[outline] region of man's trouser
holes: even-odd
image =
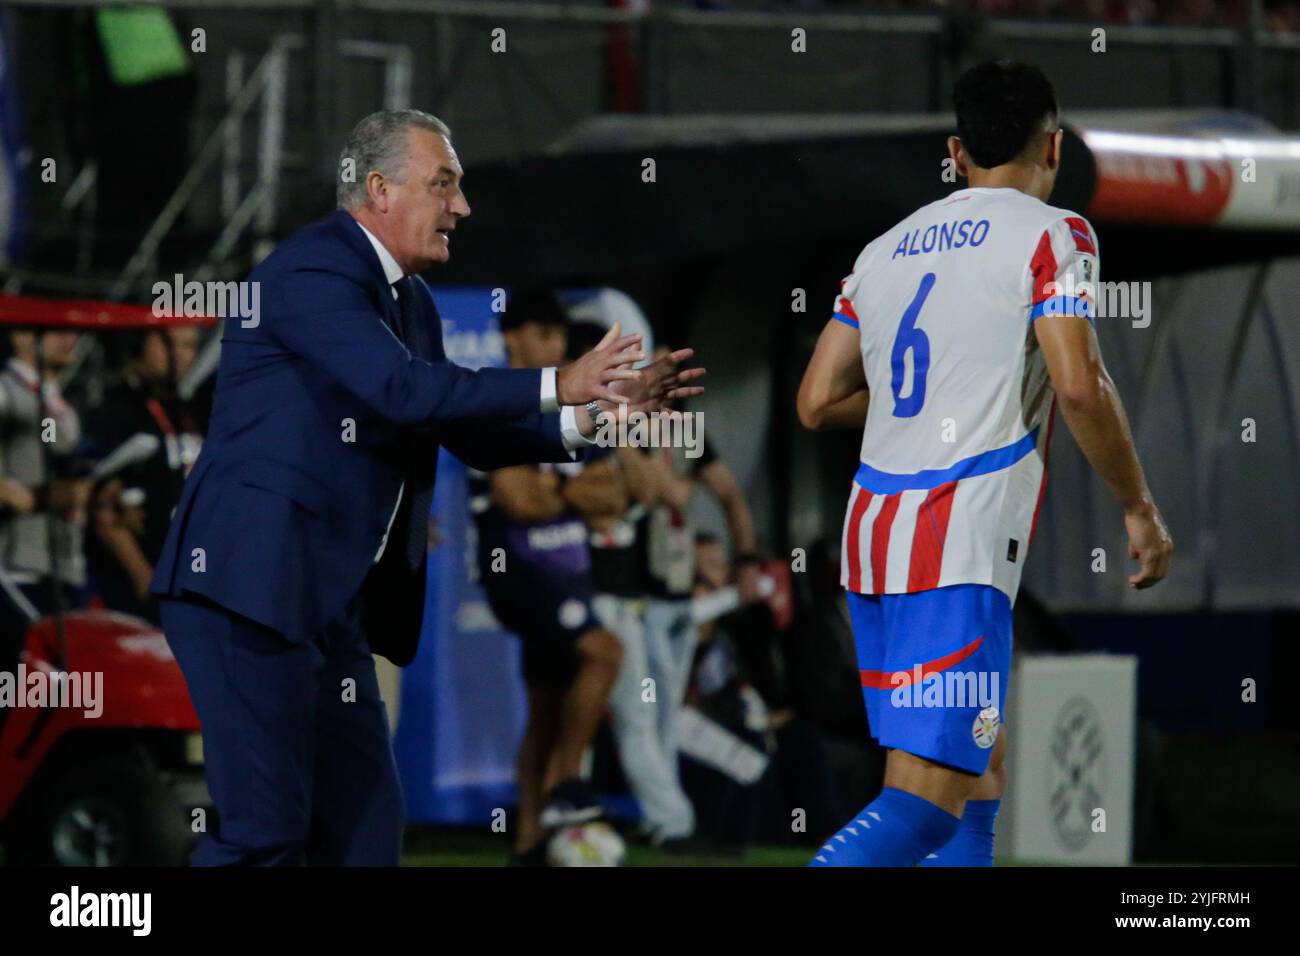
[[[665,725],[662,712],[676,693],[672,675],[657,674],[648,652],[644,622],[644,601],[603,594],[594,597],[593,608],[600,623],[619,638],[623,646],[623,658],[610,700],[613,729],[624,774],[642,809],[645,827],[661,840],[688,837],[694,830],[694,810],[681,785],[675,755],[670,759],[660,727],[673,725],[670,718]]]
[[[677,766],[678,740],[678,719],[684,704],[698,641],[698,628],[690,617],[690,600],[664,600],[651,598],[646,600],[645,621],[645,634],[648,662],[660,685],[661,702],[658,714],[660,736],[665,753],[673,767]]]
[[[207,781],[217,813],[194,856],[193,865],[399,865],[403,830],[404,804],[370,649],[353,612],[299,644],[274,631],[210,603],[164,600],[162,614],[167,640],[184,674],[202,726]]]

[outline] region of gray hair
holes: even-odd
[[[365,117],[352,128],[340,154],[338,183],[336,193],[338,207],[347,210],[357,209],[367,202],[366,179],[370,171],[377,171],[399,183],[405,181],[407,158],[407,131],[413,128],[426,130],[451,140],[451,133],[447,124],[428,113],[413,109],[377,111]],[[353,181],[346,181],[342,173],[350,160]]]

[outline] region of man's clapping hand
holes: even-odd
[[[693,356],[693,349],[686,348],[666,353],[654,362],[639,371],[636,378],[617,381],[610,388],[620,397],[616,400],[627,403],[627,412],[655,412],[663,409],[672,401],[690,398],[704,393],[703,387],[686,384],[700,378],[706,373],[704,368],[680,368],[681,364]]]
[[[621,326],[616,322],[596,347],[576,360],[558,370],[556,378],[557,399],[560,405],[584,405],[592,401],[602,400],[613,403],[627,402],[612,386],[622,381],[637,381],[643,373],[631,369],[631,365],[645,357],[641,347],[642,336],[638,334],[619,337]]]

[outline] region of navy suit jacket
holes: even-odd
[[[183,489],[150,591],[174,598],[192,593],[279,632],[292,642],[304,641],[338,618],[359,595],[361,619],[373,650],[402,666],[415,657],[424,606],[426,521],[410,521],[411,502],[429,500],[440,445],[476,470],[531,462],[572,460],[563,444],[557,414],[540,414],[540,370],[465,369],[446,360],[438,315],[426,284],[413,279],[418,319],[399,341],[400,310],[375,251],[351,215],[340,210],[286,239],[249,277],[260,284],[260,312],[256,326],[247,328],[237,315],[226,318],[209,434]],[[374,563],[403,481],[407,484],[381,562]],[[418,550],[418,567],[408,556]]]

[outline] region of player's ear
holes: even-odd
[[[1060,163],[1061,148],[1063,140],[1063,129],[1058,128],[1049,138],[1047,156],[1047,167],[1052,170],[1058,170]]]
[[[949,136],[947,142],[949,156],[952,161],[957,174],[963,178],[968,178],[968,168],[967,159],[962,148],[960,139],[955,136]]]

